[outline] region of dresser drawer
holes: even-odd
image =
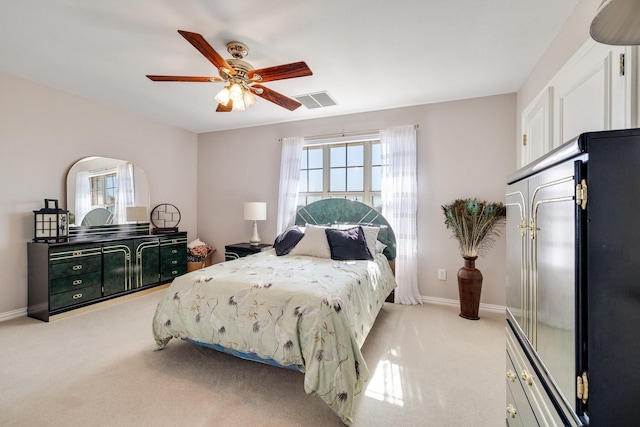
[[[50,263],[53,264],[68,262],[77,259],[94,256],[100,256],[102,252],[102,245],[76,245],[67,247],[51,249],[49,256]]]
[[[524,426],[531,427],[539,425],[532,408],[526,395],[517,369],[514,364],[508,351],[506,356],[507,398],[507,423],[510,427],[515,426]]]
[[[507,373],[507,379],[512,395],[516,400],[517,408],[525,426],[534,425],[539,425],[547,427],[563,427],[567,425],[575,425],[565,423],[556,409],[551,397],[546,390],[548,386],[531,363],[510,325],[506,324],[507,372],[511,370],[516,376],[516,381],[510,381],[511,374]]]
[[[167,268],[178,265],[185,264],[187,261],[187,253],[185,245],[177,246],[173,245],[175,246],[161,247],[160,252],[161,262],[162,268]]]
[[[179,237],[175,238],[169,238],[161,239],[160,244],[160,281],[165,282],[170,280],[187,272],[187,249],[186,245],[187,241],[186,237]]]
[[[102,257],[99,255],[93,255],[89,256],[80,256],[64,262],[51,262],[50,269],[50,277],[52,280],[65,277],[82,275],[93,272],[100,272],[102,268]]]
[[[90,286],[101,285],[102,283],[102,276],[101,271],[94,271],[94,272],[78,275],[73,275],[51,280],[50,294],[55,294],[65,292]]]
[[[60,293],[50,296],[50,310],[56,310],[62,308],[87,302],[101,297],[102,292],[101,285],[95,285]]]
[[[161,281],[164,282],[172,280],[176,277],[181,275],[186,274],[187,270],[186,271],[186,266],[180,266],[170,270],[163,270],[161,273]]]

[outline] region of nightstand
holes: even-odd
[[[244,242],[242,243],[238,243],[225,246],[225,261],[229,261],[267,250],[272,248],[272,245],[268,244],[250,245],[252,244]]]

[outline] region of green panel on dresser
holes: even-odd
[[[133,243],[129,240],[116,241],[105,243],[103,247],[103,259],[104,277],[103,281],[104,289],[104,296],[109,296],[115,294],[124,292],[132,289],[132,283],[131,276],[133,259],[134,259]]]
[[[134,240],[134,252],[135,256],[134,273],[134,278],[133,287],[138,288],[150,285],[159,282],[160,275],[159,250],[159,241],[157,237],[152,239],[138,239]]]

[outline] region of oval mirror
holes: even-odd
[[[124,160],[101,157],[88,157],[80,160],[71,167],[67,175],[67,205],[70,226],[91,226],[115,224],[121,224],[140,221],[148,222],[148,216],[150,201],[149,183],[143,170],[131,162]],[[127,208],[138,207],[139,209],[129,209],[129,218],[127,218]],[[147,214],[141,216],[141,211]]]

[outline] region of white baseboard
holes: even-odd
[[[24,316],[28,315],[27,314],[27,307],[24,307],[24,308],[11,311],[2,313],[0,313],[0,322]]]
[[[422,296],[422,300],[424,303],[428,303],[448,306],[459,307],[459,302],[458,300],[435,297],[428,297]],[[0,322],[16,318],[27,315],[27,307],[8,312],[0,313]],[[507,307],[498,305],[481,303],[479,308],[483,311],[499,314],[504,314]]]
[[[459,300],[448,299],[436,297],[428,297],[422,296],[422,302],[429,303],[450,306],[459,307]],[[499,314],[505,314],[506,307],[498,305],[481,303],[479,307],[481,311],[489,312]]]

